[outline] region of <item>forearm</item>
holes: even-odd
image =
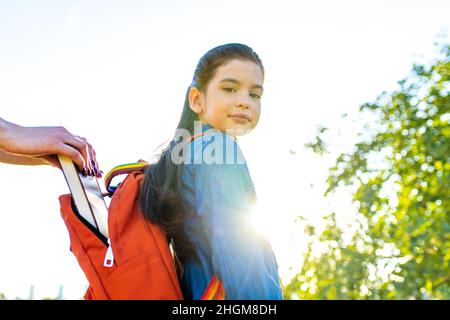
[[[0,162],[5,163],[19,165],[40,165],[47,164],[42,160],[43,159],[17,155],[9,153],[1,149],[0,150]]]
[[[11,132],[14,128],[14,127],[19,127],[1,118],[0,119],[0,162],[12,164],[23,165],[36,165],[43,164],[41,159],[34,158],[10,153],[3,149],[8,149],[9,145],[10,138]]]
[[[7,126],[9,123],[2,118],[0,116],[0,136],[1,138],[3,134],[7,127]]]
[[[6,139],[10,125],[10,123],[1,118],[0,119],[0,148],[4,148],[5,142],[6,144]]]
[[[22,127],[13,123],[7,121],[2,118],[0,118],[0,149],[2,149],[6,151],[10,151],[10,150],[13,146],[14,136],[17,132]]]

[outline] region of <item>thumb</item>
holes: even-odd
[[[57,168],[61,169],[61,167],[56,155],[47,155],[43,156],[37,157],[41,159],[49,165],[50,165]]]

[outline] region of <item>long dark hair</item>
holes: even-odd
[[[140,206],[145,217],[151,222],[161,227],[166,233],[176,257],[183,258],[193,254],[193,245],[183,230],[182,226],[192,208],[188,208],[184,202],[179,192],[179,186],[183,165],[174,163],[171,158],[171,152],[174,146],[180,143],[175,132],[174,137],[163,151],[156,162],[148,166],[140,192]],[[189,103],[189,92],[192,87],[196,87],[200,92],[205,93],[208,83],[214,76],[217,68],[234,59],[254,62],[260,66],[264,76],[264,69],[261,61],[257,54],[249,47],[243,44],[231,43],[216,47],[208,51],[199,61],[195,70],[192,82],[186,92],[184,105],[177,129],[184,129],[194,135],[194,121],[199,120],[198,115],[191,110]]]

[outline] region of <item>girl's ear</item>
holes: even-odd
[[[191,87],[191,88],[189,92],[189,103],[191,110],[199,115],[201,115],[203,112],[202,94],[201,93],[196,87]]]

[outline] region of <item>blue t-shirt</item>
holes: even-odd
[[[249,225],[250,210],[256,202],[256,193],[245,160],[236,140],[227,134],[214,129],[214,132],[198,138],[188,145],[181,181],[181,196],[194,213],[189,216],[183,227],[195,247],[195,257],[186,258],[182,261],[184,268],[181,284],[185,299],[199,300],[214,274],[224,284],[225,298],[230,300],[243,299],[267,299],[274,300],[283,299],[276,260],[270,244]],[[208,125],[203,125],[203,132],[212,128]]]

